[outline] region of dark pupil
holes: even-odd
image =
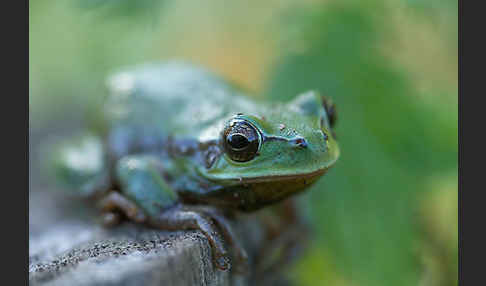
[[[232,134],[234,135],[230,135],[227,140],[229,145],[234,149],[242,149],[248,146],[249,144],[249,143],[248,139],[244,136],[240,134]]]

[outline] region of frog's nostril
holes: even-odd
[[[299,138],[292,140],[292,143],[296,145],[295,146],[303,148],[306,148],[308,145],[307,141],[303,138]]]

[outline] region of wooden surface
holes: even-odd
[[[30,255],[29,276],[31,285],[209,285],[232,285],[230,271],[221,271],[214,268],[211,258],[211,249],[205,237],[200,233],[195,231],[181,232],[169,232],[149,230],[129,224],[125,224],[112,230],[105,230],[100,227],[87,225],[81,222],[71,221],[67,225],[63,224],[51,229],[40,236],[33,239],[30,244]]]
[[[29,275],[30,285],[203,285],[283,285],[287,283],[277,277],[255,278],[253,268],[243,274],[239,274],[234,271],[221,271],[213,266],[210,247],[206,238],[198,231],[170,232],[151,229],[130,223],[124,223],[119,226],[109,229],[103,227],[97,222],[98,216],[77,202],[50,196],[47,192],[30,193],[29,226]],[[250,268],[256,264],[255,258],[261,251],[262,232],[260,223],[253,217],[248,217],[233,222],[234,228],[248,252]]]

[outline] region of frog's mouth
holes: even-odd
[[[288,181],[303,180],[316,178],[326,173],[329,167],[310,172],[298,174],[280,175],[272,175],[268,176],[256,177],[240,178],[232,179],[232,181],[247,184],[265,183],[274,182]]]

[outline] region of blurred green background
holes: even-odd
[[[112,71],[124,66],[154,60],[179,58],[199,63],[263,96],[286,101],[301,92],[314,88],[333,98],[338,110],[337,136],[341,147],[342,156],[336,167],[305,196],[315,231],[314,240],[302,258],[292,269],[290,276],[299,285],[457,285],[458,229],[457,218],[458,148],[457,1],[444,0],[336,1],[231,1],[73,0],[41,1],[30,1],[29,17],[30,163],[31,178],[37,178],[39,165],[36,146],[47,136],[67,133],[92,123],[105,94],[105,77]],[[42,180],[31,180],[31,190],[36,188]]]

